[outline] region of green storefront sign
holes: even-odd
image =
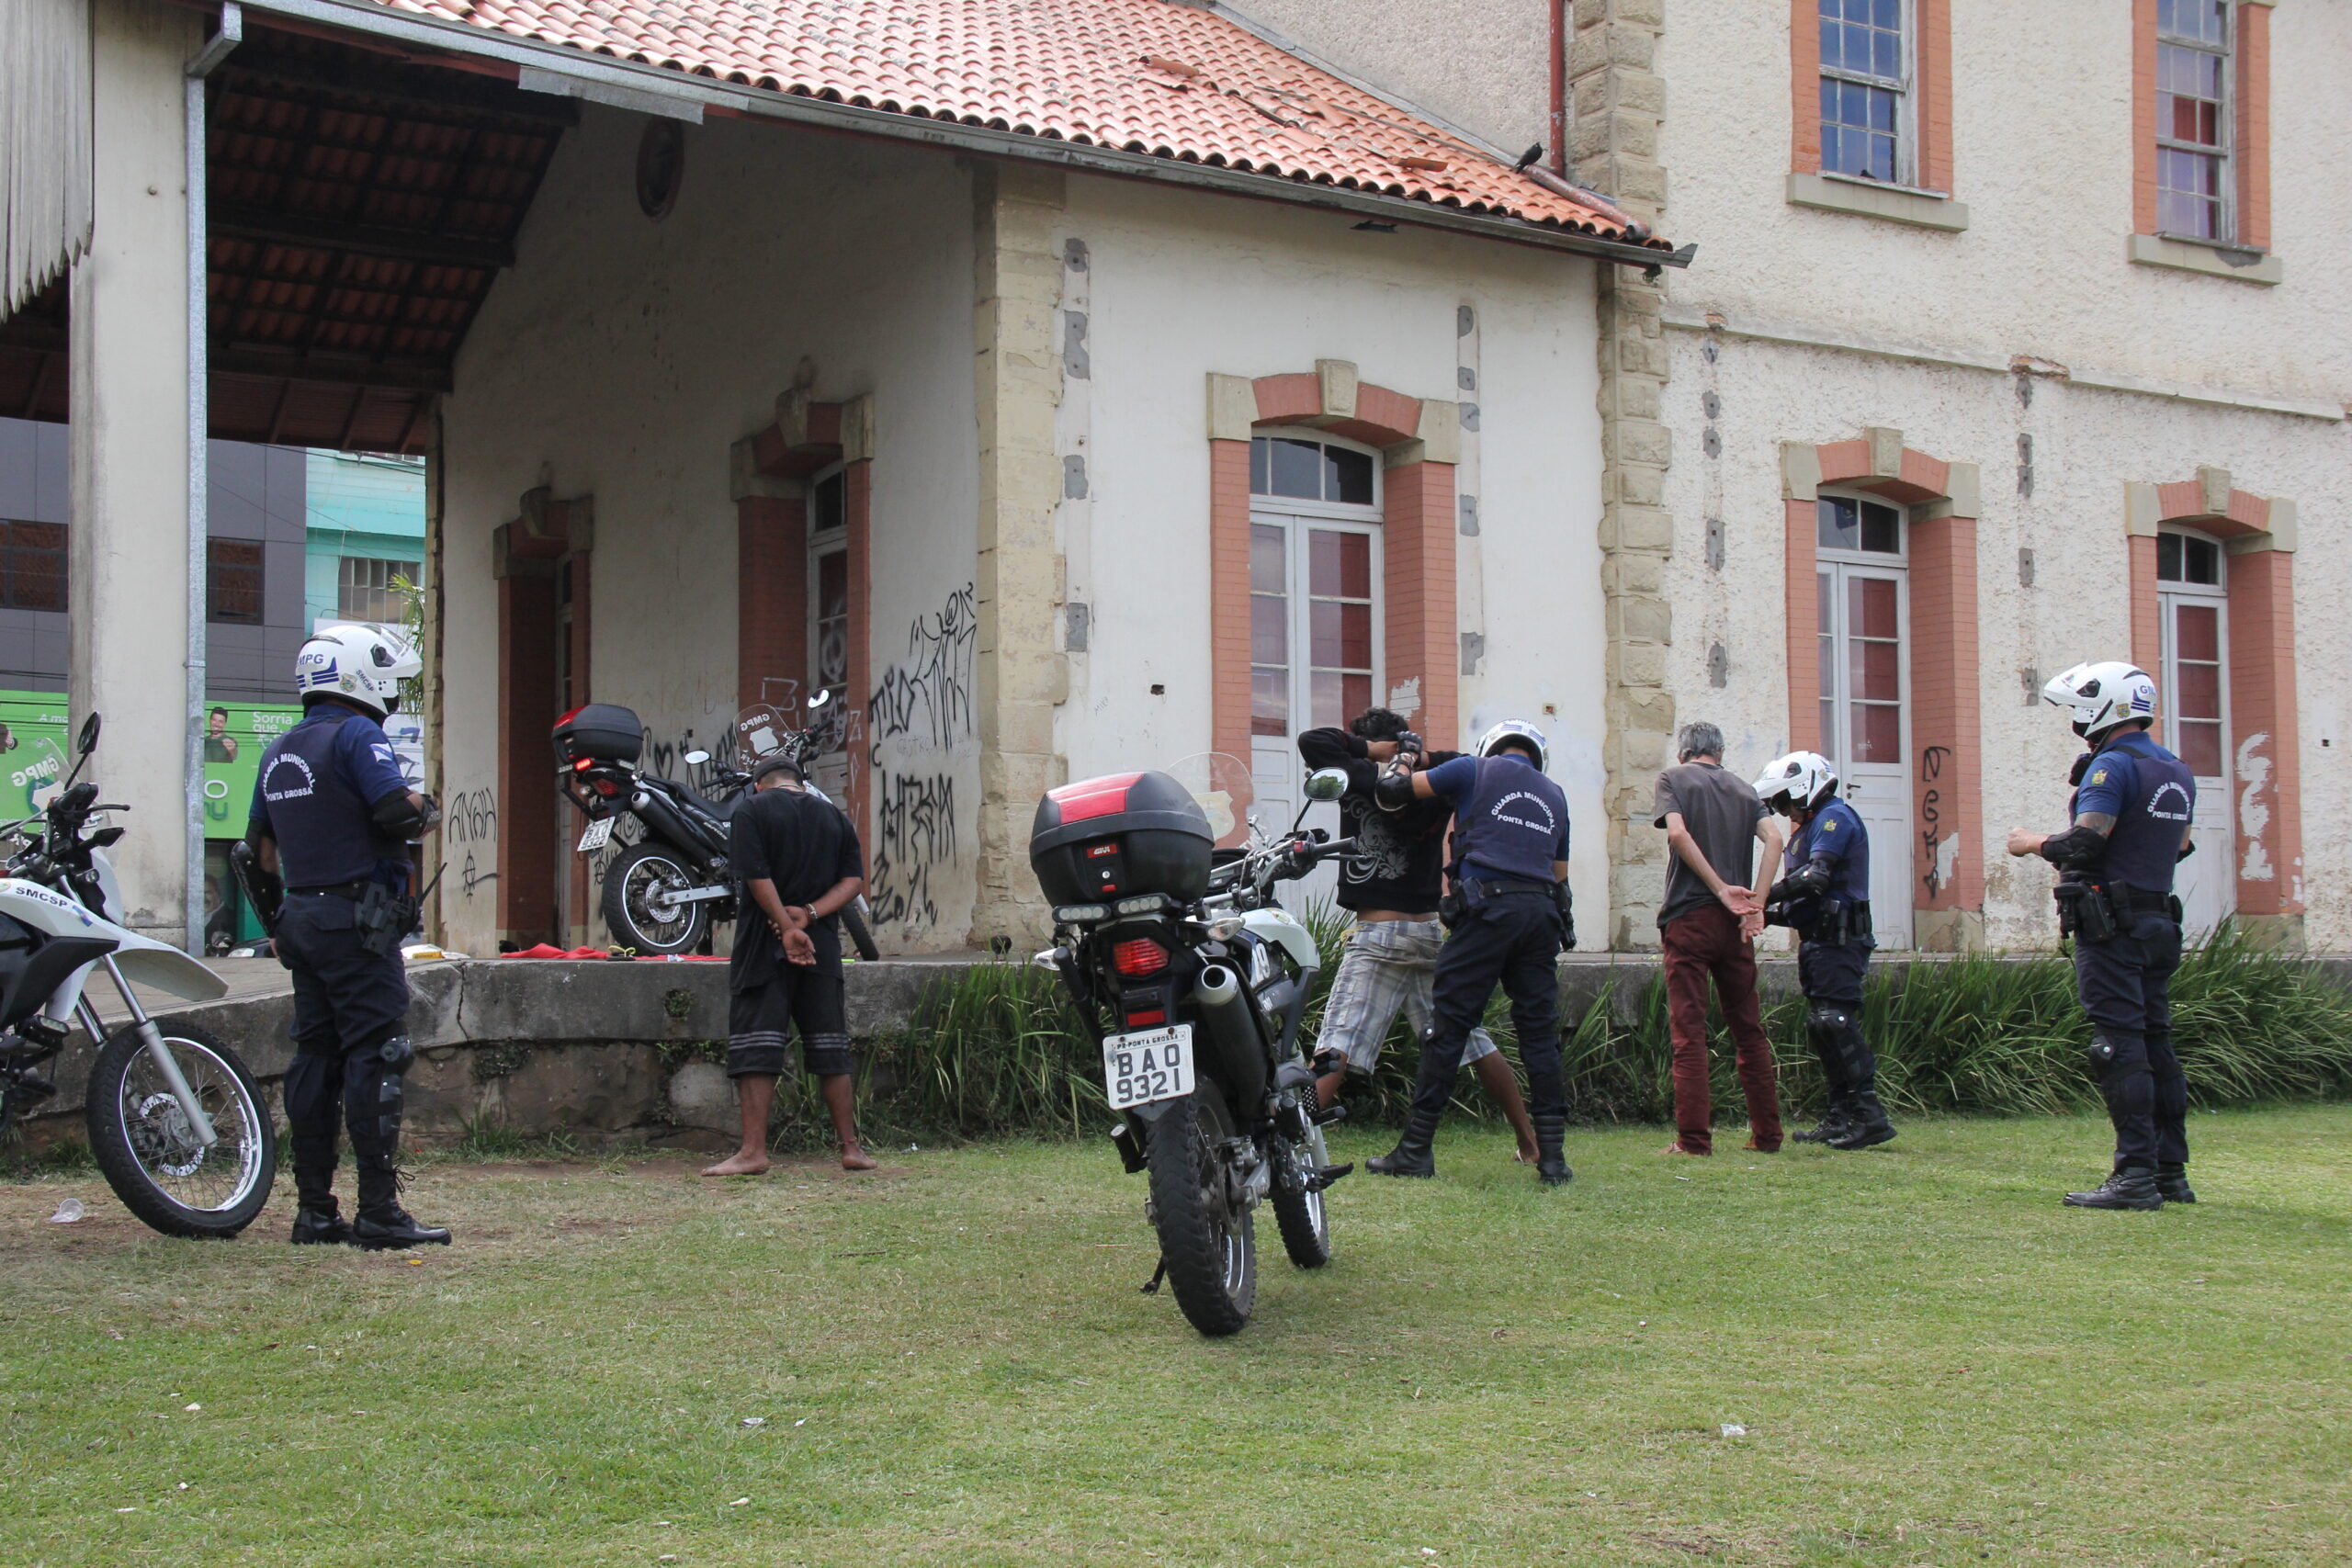
[[[208,840],[231,840],[243,835],[254,791],[260,760],[270,742],[300,720],[301,710],[293,705],[225,703],[209,705],[206,712],[205,835]],[[71,770],[70,725],[63,694],[0,690],[0,820],[15,820],[40,811]],[[108,746],[104,739],[93,762],[93,775],[103,781]]]

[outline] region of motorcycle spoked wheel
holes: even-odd
[[[1287,1256],[1295,1266],[1303,1269],[1321,1268],[1333,1255],[1325,1192],[1306,1190],[1306,1179],[1329,1162],[1322,1127],[1310,1124],[1309,1135],[1303,1144],[1279,1143],[1277,1156],[1292,1168],[1278,1172],[1270,1196]]]
[[[697,884],[676,855],[660,845],[640,842],[625,852],[606,869],[601,907],[608,931],[615,942],[632,947],[642,956],[663,956],[694,953],[707,932],[709,920],[707,905],[702,902],[664,906],[652,903],[653,895],[662,891],[692,889]]]
[[[880,953],[871,934],[867,903],[862,894],[840,910],[842,924],[860,959],[866,962],[879,960]]]
[[[237,1235],[256,1218],[269,1199],[277,1164],[277,1132],[257,1083],[232,1050],[209,1032],[183,1025],[162,1036],[198,1101],[212,1122],[219,1139],[209,1147],[201,1145],[134,1025],[111,1035],[96,1056],[85,1093],[87,1126],[93,1155],[110,1187],[135,1216],[164,1235],[221,1240]]]
[[[1204,1337],[1227,1337],[1246,1326],[1253,1307],[1257,1283],[1253,1217],[1247,1207],[1235,1213],[1228,1201],[1225,1144],[1236,1135],[1232,1121],[1216,1087],[1204,1080],[1190,1098],[1174,1102],[1150,1126],[1147,1153],[1150,1194],[1166,1275],[1183,1316]]]

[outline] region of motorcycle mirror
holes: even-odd
[[[85,719],[79,731],[77,741],[77,749],[80,756],[86,757],[94,751],[101,731],[101,716],[94,711]]]
[[[707,762],[710,759],[710,755],[707,750],[695,750],[685,752],[683,759],[688,765],[698,766]]]
[[[805,706],[806,711],[811,713],[831,702],[832,694],[830,690],[820,690],[811,695]]]
[[[1317,801],[1337,800],[1345,794],[1349,782],[1348,775],[1343,769],[1327,768],[1315,771],[1306,781],[1305,793],[1309,799]]]

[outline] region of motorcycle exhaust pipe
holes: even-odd
[[[1259,1105],[1267,1089],[1267,1053],[1237,972],[1223,964],[1210,964],[1202,970],[1191,998],[1197,1010],[1211,1075],[1234,1096],[1235,1103],[1248,1108]]]

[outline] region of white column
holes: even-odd
[[[86,774],[99,784],[102,800],[130,804],[129,834],[112,852],[122,883],[129,925],[169,942],[185,937],[188,838],[184,784],[188,564],[187,279],[183,71],[204,37],[201,16],[153,0],[94,0],[94,211],[92,248],[74,267],[71,285],[70,707],[76,726],[92,711],[104,714],[105,736]]]

